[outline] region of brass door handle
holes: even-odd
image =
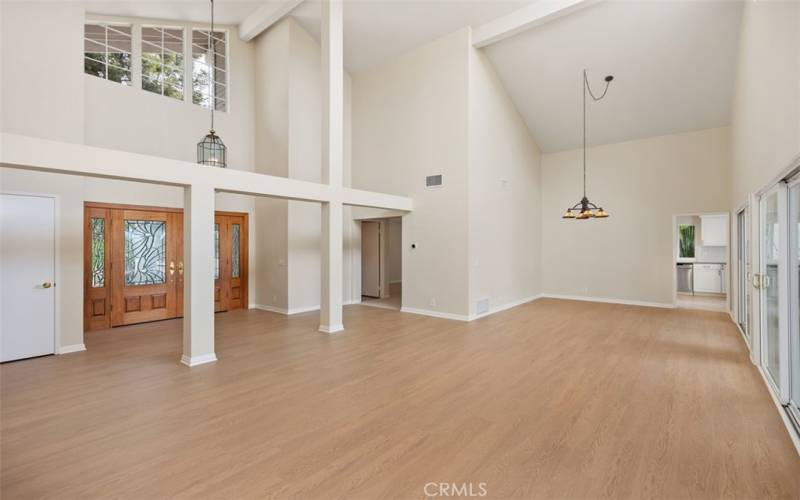
[[[175,264],[174,262],[170,262],[169,267],[169,272],[171,276],[174,275],[175,271]]]
[[[184,266],[182,260],[178,265],[178,271],[180,275],[183,275],[184,270]]]
[[[49,282],[45,282],[41,284],[42,288],[48,289],[52,287],[53,285],[53,284]]]

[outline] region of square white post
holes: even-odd
[[[214,238],[215,192],[212,185],[193,184],[184,189],[184,307],[183,330],[183,353],[181,362],[189,366],[195,366],[217,360],[214,349]]]
[[[339,189],[343,184],[343,108],[344,104],[343,83],[343,24],[341,0],[323,0],[321,22],[323,96],[322,94],[323,115],[322,126],[322,181]],[[342,318],[343,216],[343,206],[341,200],[334,200],[322,204],[321,281],[320,331],[330,333],[343,330]]]

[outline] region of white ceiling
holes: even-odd
[[[88,13],[113,16],[136,17],[170,20],[208,23],[210,19],[210,2],[206,0],[178,0],[166,1],[144,0],[132,1],[112,0],[83,2]],[[215,0],[215,22],[230,25],[237,25],[266,1],[264,0]]]
[[[605,99],[597,103],[587,100],[587,143],[591,145],[620,142],[638,138],[729,125],[742,3],[733,1],[611,1],[599,3],[484,48],[535,139],[545,153],[581,147],[581,70],[588,69],[593,91],[602,91],[604,75],[613,74],[615,78]]]
[[[346,68],[352,72],[362,71],[416,47],[469,25],[479,25],[511,12],[531,2],[529,1],[483,0],[371,0],[350,1],[345,0],[343,12],[344,22],[344,59]],[[320,6],[319,1],[307,0],[291,13],[306,30],[319,40]]]

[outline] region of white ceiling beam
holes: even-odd
[[[261,33],[280,20],[300,4],[304,0],[285,0],[281,1],[267,1],[260,7],[246,18],[239,25],[239,37],[244,41],[250,41]]]
[[[515,35],[534,26],[540,25],[562,16],[587,7],[597,2],[599,0],[538,0],[533,3],[516,11],[474,28],[472,40],[473,46],[477,48],[484,47]]]

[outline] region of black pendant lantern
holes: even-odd
[[[593,218],[606,218],[610,216],[603,208],[596,205],[589,200],[586,194],[586,95],[589,94],[595,102],[604,98],[608,90],[610,83],[614,77],[610,75],[605,77],[606,86],[602,94],[598,98],[593,94],[589,85],[585,68],[583,71],[583,196],[580,201],[570,208],[568,208],[561,218],[570,219],[587,220]]]
[[[214,128],[214,111],[216,103],[215,95],[211,95],[211,126],[210,130],[197,145],[197,162],[200,164],[218,167],[225,168],[227,164],[226,153],[226,146],[218,135],[216,135]],[[212,65],[209,77],[209,90],[214,89],[215,81],[214,73],[216,69],[216,53],[214,33],[214,5],[213,0],[211,0],[211,27],[208,38],[208,46],[212,56]]]

